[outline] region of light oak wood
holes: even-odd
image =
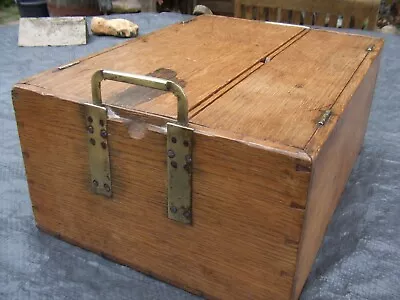
[[[248,297],[255,299],[285,299],[289,297],[296,264],[296,257],[310,173],[301,170],[309,168],[310,160],[272,152],[266,156],[266,150],[227,138],[215,136],[212,130],[196,127],[193,180],[194,226],[186,226],[167,219],[165,197],[166,175],[165,135],[150,132],[141,140],[132,139],[128,134],[128,130],[122,122],[109,121],[109,140],[112,169],[114,196],[112,200],[91,193],[88,178],[87,141],[82,104],[49,96],[42,97],[49,91],[28,86],[19,86],[14,91],[14,102],[34,214],[39,227],[57,234],[94,251],[100,252],[157,277],[165,278],[181,287],[191,287],[205,295],[219,298],[240,299]],[[142,120],[154,123],[145,116],[138,114]]]
[[[380,0],[355,0],[333,1],[307,0],[235,0],[235,7],[242,6],[246,8],[247,6],[279,9],[283,12],[283,19],[277,22],[286,22],[287,11],[300,11],[305,14],[304,25],[318,25],[323,26],[328,25],[325,21],[326,16],[331,14],[336,15],[345,15],[344,22],[342,28],[350,28],[350,18],[354,17],[356,21],[353,27],[359,29],[367,29],[371,30],[375,29],[377,17],[380,5]],[[247,18],[247,16],[241,14],[240,10],[235,10],[235,17],[242,17]],[[318,14],[315,23],[312,17],[313,13]],[[292,24],[298,24],[298,18],[292,20]],[[368,25],[364,28],[364,24],[368,19]],[[332,25],[330,22],[328,26]]]
[[[187,24],[178,24],[127,43],[110,51],[83,59],[78,65],[61,71],[57,70],[51,70],[26,82],[30,84],[79,96],[87,102],[91,97],[90,78],[97,69],[107,69],[140,74],[162,74],[171,76],[183,86],[189,102],[190,109],[198,105],[213,93],[217,89],[233,80],[249,67],[264,58],[301,32],[303,28],[284,27],[277,25],[223,17],[211,16],[202,16]],[[105,82],[103,86],[103,97],[105,102],[126,108],[131,108],[163,115],[176,116],[176,98],[170,93],[154,93],[151,89],[146,97],[137,92],[137,88],[123,83]],[[169,70],[168,74],[159,71],[160,69]],[[269,32],[268,39],[264,38],[265,32]],[[74,75],[79,72],[79,76]]]
[[[367,125],[377,75],[379,68],[379,55],[382,45],[382,41],[376,44],[375,53],[368,57],[358,69],[353,78],[332,108],[333,115],[327,126],[321,127],[305,147],[306,152],[311,156],[313,163],[312,177],[308,199],[304,227],[295,280],[294,299],[298,298],[313,264],[313,259],[316,255],[323,239],[323,236],[343,191],[353,166],[357,158],[362,146]]]
[[[326,227],[340,197],[363,139],[379,63],[379,55],[383,42],[373,38],[213,16],[199,18],[195,21],[174,26],[83,59],[79,63],[61,71],[51,70],[22,81],[13,88],[13,100],[34,215],[38,226],[51,234],[197,294],[219,299],[298,299],[323,237]],[[84,110],[85,103],[90,101],[90,77],[95,70],[102,68],[144,74],[170,79],[182,84],[189,98],[190,127],[195,130],[193,160],[193,227],[168,220],[166,209],[166,138],[163,127],[175,118],[176,99],[171,95],[138,87],[104,82],[102,90],[107,104],[120,118],[110,118],[108,139],[114,195],[111,200],[90,192],[86,124]],[[317,125],[320,116],[329,108],[334,113],[324,126]],[[141,138],[134,138],[130,133],[140,123],[145,130]],[[144,53],[141,58],[127,54],[152,49],[152,55]],[[199,61],[184,61],[183,56]]]
[[[212,128],[231,131],[244,136],[252,136],[260,140],[272,140],[292,147],[304,148],[312,135],[318,127],[316,120],[334,103],[360,64],[368,54],[366,48],[374,43],[374,39],[360,36],[343,35],[321,31],[310,31],[282,52],[219,98],[204,111],[192,118],[193,122]]]

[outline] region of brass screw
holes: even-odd
[[[93,145],[97,144],[96,143],[95,139],[91,138],[90,139],[90,143]]]
[[[191,212],[188,208],[183,214],[184,217],[188,219],[191,217]]]
[[[93,134],[94,130],[93,126],[89,125],[91,126],[88,126],[88,132],[92,134]]]
[[[100,132],[101,137],[106,138],[108,134],[106,130],[102,129]]]
[[[175,157],[175,152],[173,150],[169,149],[167,152],[168,157],[172,159],[173,158]]]

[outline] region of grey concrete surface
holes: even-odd
[[[0,26],[0,299],[200,299],[195,296],[146,276],[131,269],[106,260],[96,255],[56,239],[36,229],[32,214],[10,93],[12,85],[21,79],[35,74],[41,71],[64,64],[123,41],[112,37],[90,37],[88,45],[82,46],[34,48],[17,48],[18,25]],[[326,234],[324,242],[302,295],[301,300],[315,299],[356,300],[361,299],[400,300],[400,120],[398,116],[400,111],[400,37],[369,32],[385,38],[386,44],[383,54],[370,120],[363,150],[354,168],[339,205]],[[188,18],[176,14],[138,14],[127,17],[140,25],[140,35]]]

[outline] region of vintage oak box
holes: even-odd
[[[38,227],[67,241],[197,294],[216,299],[283,299],[298,298],[317,253],[326,229],[362,145],[378,70],[382,41],[368,37],[222,17],[202,16],[190,22],[175,25],[82,59],[78,62],[48,71],[21,82],[13,88],[13,99],[33,210]]]

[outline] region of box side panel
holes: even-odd
[[[310,178],[309,162],[224,138],[198,133],[196,128],[193,158],[193,226],[184,225],[168,219],[166,209],[166,135],[149,130],[142,139],[133,139],[124,123],[110,120],[108,126],[114,196],[111,200],[90,192],[87,141],[83,105],[16,87],[14,91],[14,104],[26,169],[33,209],[38,226],[64,239],[128,265],[185,289],[213,298],[228,299],[288,299],[291,293],[308,186]],[[130,129],[135,128],[137,120],[132,119],[128,121]]]
[[[354,164],[362,146],[367,125],[377,75],[379,68],[379,54],[382,43],[378,44],[374,54],[369,57],[358,70],[352,81],[332,108],[332,116],[325,127],[321,127],[307,146],[306,150],[311,156],[313,160],[312,176],[308,199],[295,279],[294,298],[298,298],[310,271],[330,220],[338,203]]]

